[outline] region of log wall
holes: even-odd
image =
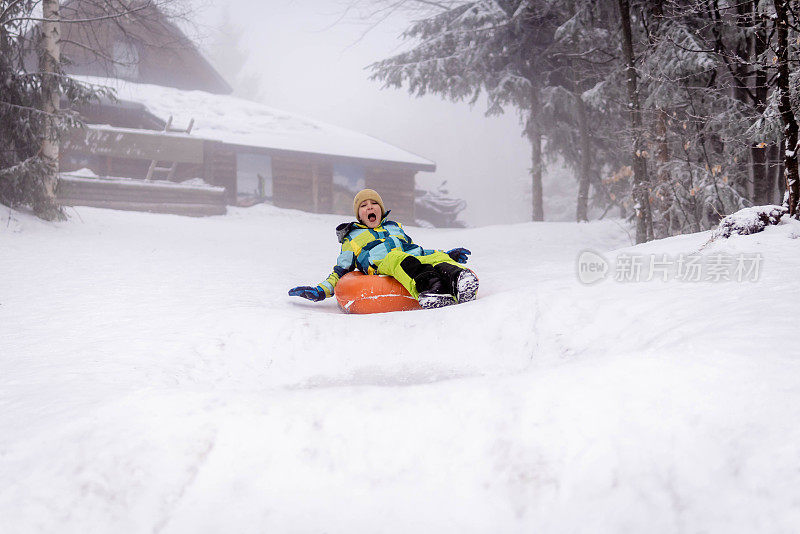
[[[332,165],[328,162],[312,158],[281,156],[272,156],[273,202],[277,207],[296,209],[316,213],[330,213],[332,205]]]
[[[72,131],[61,153],[61,165],[62,177],[57,188],[57,198],[61,204],[71,206],[80,205],[118,209],[189,215],[212,215],[226,213],[226,204],[236,203],[236,154],[233,149],[221,143],[191,137],[148,132],[89,127]],[[114,177],[93,179],[71,177],[62,174],[77,170],[76,166],[87,166],[97,175]],[[201,176],[207,183],[221,187],[207,187],[185,186],[174,182]],[[150,158],[158,158],[159,162],[151,181],[145,181],[151,162]],[[168,176],[174,162],[176,166],[171,182],[164,181]]]
[[[226,213],[226,202],[224,189],[219,188],[186,186],[164,182],[144,182],[140,180],[110,179],[92,179],[63,176],[58,181],[56,193],[59,203],[66,206],[86,206],[133,211],[139,211],[196,216],[219,215]]]
[[[414,208],[414,180],[415,172],[381,167],[367,167],[365,179],[366,187],[375,190],[381,195],[386,209],[392,211],[390,219],[406,224],[414,224],[415,217]]]
[[[237,171],[236,152],[222,143],[208,141],[204,153],[204,167],[205,169],[203,177],[205,182],[217,186],[225,188],[226,194],[226,199],[229,204],[235,204],[237,192]]]
[[[232,205],[237,204],[237,151],[243,147],[182,135],[163,134],[110,128],[90,128],[72,133],[62,152],[63,160],[62,171],[73,171],[82,166],[87,166],[98,175],[143,179],[147,174],[151,156],[159,160],[153,180],[167,179],[167,171],[174,161],[178,163],[172,181],[180,181],[193,177],[202,177],[206,183],[224,188],[225,201]],[[260,153],[269,154],[272,162],[272,201],[278,207],[296,209],[314,213],[334,213],[333,173],[334,157],[307,153],[275,152],[264,150]],[[387,208],[391,210],[393,219],[410,224],[414,222],[414,170],[388,164],[372,164],[364,161],[365,186],[379,191]],[[351,196],[345,203],[339,190],[337,211],[350,215]]]

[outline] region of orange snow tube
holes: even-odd
[[[340,279],[335,288],[335,296],[342,311],[349,313],[364,314],[411,310],[420,308],[418,301],[393,277],[380,275],[365,275],[357,270],[345,275]]]

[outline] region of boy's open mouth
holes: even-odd
[[[371,222],[374,222],[377,218],[376,214],[372,213],[371,212],[368,216],[368,220]]]

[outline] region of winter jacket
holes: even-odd
[[[342,276],[356,268],[366,274],[377,274],[377,264],[392,250],[399,249],[410,255],[417,256],[433,254],[436,250],[425,249],[413,243],[410,237],[404,232],[400,223],[388,220],[388,211],[377,228],[371,229],[359,222],[352,222],[340,224],[336,229],[337,238],[341,245],[341,251],[331,274],[320,285],[328,297],[333,295],[335,287]]]

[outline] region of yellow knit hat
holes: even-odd
[[[354,211],[357,221],[359,217],[358,212],[361,203],[366,200],[374,200],[381,206],[381,217],[385,216],[386,212],[384,204],[379,194],[374,189],[364,189],[356,194],[354,200]]]

